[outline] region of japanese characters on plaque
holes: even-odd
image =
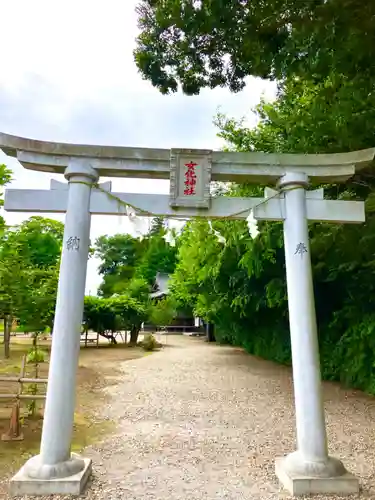
[[[187,168],[184,174],[185,178],[184,183],[185,188],[184,191],[184,195],[188,196],[192,196],[196,195],[196,188],[197,178],[195,170],[195,167],[199,166],[198,164],[191,161],[190,162],[183,165]]]
[[[186,207],[209,208],[210,204],[210,187],[212,163],[212,150],[175,149],[171,149],[170,195],[170,205],[173,207]]]

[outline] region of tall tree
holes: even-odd
[[[103,281],[99,289],[99,294],[105,297],[109,297],[114,293],[119,293],[133,277],[135,272],[135,268],[140,256],[141,248],[141,242],[137,239],[125,234],[117,234],[113,236],[102,236],[97,239],[95,245],[95,256],[101,260],[98,271],[103,277]]]
[[[97,293],[103,298],[98,299],[86,298],[86,312],[87,318],[92,318],[87,322],[102,335],[107,336],[113,340],[113,331],[121,326],[130,330],[130,340],[132,344],[136,344],[142,321],[146,320],[149,315],[151,286],[155,279],[157,272],[173,273],[175,267],[176,249],[167,243],[164,238],[165,231],[163,218],[155,218],[152,222],[151,230],[142,239],[135,239],[128,235],[102,236],[96,242],[95,254],[102,260],[98,270],[104,278]]]
[[[4,237],[4,244],[9,247],[14,246],[17,250],[17,252],[27,264],[33,268],[48,268],[55,265],[59,262],[60,258],[64,227],[63,223],[55,220],[38,216],[33,216],[20,224],[20,225],[10,229]]]
[[[18,226],[10,228],[3,234],[0,243],[0,313],[4,321],[4,329],[7,334],[5,345],[5,355],[9,357],[9,329],[12,318],[18,318],[23,325],[35,331],[43,330],[48,326],[52,326],[56,296],[60,256],[63,232],[63,224],[57,221],[40,217],[32,217]]]
[[[134,57],[143,76],[163,93],[175,92],[180,84],[185,94],[197,94],[203,88],[226,87],[235,92],[244,88],[246,76],[281,80],[292,75],[320,80],[332,73],[346,75],[350,80],[365,74],[368,81],[374,81],[375,29],[375,3],[357,0],[267,0],[262,2],[215,0],[141,0],[137,8],[140,31]]]
[[[209,230],[202,221],[192,221],[181,239],[172,288],[177,299],[191,304],[197,314],[216,324],[217,339],[241,345],[253,353],[276,361],[291,362],[286,293],[282,228],[278,223],[261,223],[259,237],[252,239],[243,223],[226,221],[214,223],[213,227],[225,237],[225,245],[207,234]],[[338,380],[375,393],[373,342],[375,331],[375,321],[373,297],[375,261],[375,203],[373,165],[365,171],[341,186],[324,186],[328,196],[343,199],[366,199],[366,225],[354,225],[310,224],[310,237],[323,376],[329,379]],[[226,140],[228,149],[236,151],[299,152],[306,153],[343,151],[373,146],[370,130],[375,127],[375,116],[372,110],[373,97],[366,86],[331,75],[326,81],[316,83],[289,78],[275,103],[262,102],[258,108],[259,124],[255,129],[247,129],[243,123],[220,115],[216,120],[220,136]],[[263,186],[232,186],[229,194],[246,196],[259,195]]]
[[[244,126],[243,122],[234,120],[219,114],[215,121],[220,131],[219,136],[225,139],[229,148],[244,151],[315,153],[353,151],[373,147],[374,141],[371,130],[375,121],[375,94],[373,90],[374,83],[362,77],[350,80],[347,76],[331,72],[324,80],[317,82],[307,79],[292,77],[284,81],[276,101],[268,102],[263,99],[255,109],[259,119],[259,125],[251,129]]]
[[[96,297],[85,297],[85,306],[84,311],[86,327],[95,331],[115,344],[117,343],[115,333],[120,330],[130,330],[130,344],[136,346],[141,325],[148,317],[148,293],[146,299],[133,296],[129,293],[108,298]]]
[[[165,230],[161,229],[158,233],[149,235],[144,241],[143,251],[136,269],[136,276],[142,277],[144,279],[151,285],[154,283],[156,275],[159,272],[169,274],[173,273],[176,262],[176,247],[170,245],[164,238]]]
[[[164,238],[165,232],[163,218],[155,218],[150,231],[143,239],[137,239],[125,234],[120,234],[112,236],[102,236],[97,239],[95,249],[95,255],[100,259],[99,272],[104,278],[99,288],[99,294],[104,297],[109,297],[115,293],[122,294],[126,292],[132,280],[137,279],[145,280],[149,285],[153,284],[157,272],[173,273],[175,264],[176,249],[167,243]]]
[[[151,226],[150,230],[148,234],[150,236],[156,236],[164,233],[164,226],[165,226],[164,222],[165,222],[163,217],[156,217],[151,220]]]
[[[4,353],[6,358],[8,358],[10,354],[9,352],[10,338],[10,328],[8,320],[7,322],[8,317],[6,301],[4,297],[0,302],[0,315],[3,319],[4,323],[3,336],[4,334]],[[0,164],[0,207],[3,207],[4,201],[2,195],[2,188],[11,181],[12,172],[4,164]],[[0,237],[2,237],[6,227],[4,216],[0,215]],[[0,274],[3,267],[0,263]]]
[[[11,181],[12,175],[12,174],[11,170],[7,168],[5,164],[0,164],[0,207],[2,207],[4,203],[4,201],[2,195],[2,188]],[[5,222],[4,218],[0,214],[0,235],[1,235],[5,228]]]

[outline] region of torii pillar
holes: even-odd
[[[283,200],[284,238],[290,331],[291,339],[296,420],[297,450],[286,457],[277,459],[275,467],[276,475],[289,492],[296,496],[312,494],[353,494],[359,491],[358,479],[347,471],[341,461],[336,458],[329,456],[322,394],[318,339],[309,241],[306,190],[308,186],[308,176],[304,173],[289,172],[280,178],[278,186],[283,194]],[[345,212],[341,216],[345,221]]]
[[[87,163],[78,159],[71,161],[65,172],[65,177],[69,183],[61,260],[51,354],[40,454],[30,459],[11,482],[11,491],[14,495],[29,494],[80,494],[91,473],[91,460],[82,458],[71,453],[71,446],[74,418],[76,388],[76,378],[80,345],[80,334],[82,322],[86,276],[90,242],[90,198],[92,186],[98,179],[98,173]]]
[[[340,223],[356,223],[365,221],[364,202],[323,200],[323,190],[306,191],[310,179],[317,183],[333,183],[346,180],[371,163],[375,154],[374,149],[351,153],[328,155],[271,155],[259,153],[227,153],[204,150],[169,150],[76,145],[29,140],[0,133],[0,148],[9,155],[16,156],[25,168],[64,173],[69,183],[68,187],[55,182],[51,182],[51,190],[5,190],[5,209],[9,211],[66,213],[66,217],[45,415],[40,454],[28,461],[11,482],[11,495],[81,494],[91,470],[91,462],[70,453],[74,415],[76,370],[78,365],[79,341],[89,243],[90,214],[120,214],[119,200],[139,208],[140,215],[163,215],[171,217],[192,217],[246,219],[252,208],[256,219],[280,221],[284,223],[284,233],[297,431],[297,451],[276,461],[276,474],[284,486],[294,495],[321,493],[330,494],[349,494],[359,492],[358,480],[348,472],[339,460],[328,455],[326,430],[321,389],[319,356],[307,220]],[[171,178],[171,196],[116,193],[110,196],[96,188],[98,175],[109,176]],[[272,182],[278,185],[278,191],[266,189],[265,198],[211,198],[209,188],[210,180],[261,183]]]

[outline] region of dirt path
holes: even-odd
[[[113,396],[112,401],[104,410],[106,416],[117,424],[117,433],[100,445],[87,449],[85,455],[93,457],[95,478],[86,496],[91,499],[162,500],[243,500],[272,500],[290,498],[280,490],[274,474],[274,458],[295,449],[293,404],[289,369],[251,357],[236,349],[206,344],[202,340],[183,337],[168,337],[169,346],[158,353],[123,364],[124,377],[121,383],[108,389]],[[325,384],[325,393],[330,453],[339,456],[350,470],[359,476],[365,489],[360,498],[375,498],[374,447],[375,398],[369,398],[358,392],[346,391],[333,384]],[[329,497],[320,496],[315,498],[322,500]]]

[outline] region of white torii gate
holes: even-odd
[[[0,133],[0,147],[7,155],[16,157],[25,168],[64,174],[68,184],[51,181],[51,190],[6,189],[5,206],[6,211],[66,213],[64,234],[45,412],[40,453],[28,461],[11,481],[11,494],[81,494],[91,472],[91,461],[70,453],[74,417],[76,376],[89,244],[91,214],[121,214],[121,204],[131,205],[138,215],[162,215],[175,218],[193,217],[246,219],[252,209],[256,220],[283,221],[296,416],[297,450],[286,457],[276,459],[276,474],[283,485],[294,495],[317,493],[349,494],[359,492],[358,480],[346,470],[339,460],[328,455],[324,410],[321,391],[320,364],[308,234],[308,220],[338,223],[357,223],[365,221],[364,202],[323,200],[323,189],[305,191],[310,183],[332,183],[343,182],[371,163],[375,155],[375,148],[351,153],[312,155],[216,152],[208,150],[175,150],[77,145],[30,140]],[[100,176],[170,179],[171,191],[169,196],[119,193],[110,193],[110,183],[97,185]],[[265,198],[210,198],[210,180],[261,183],[275,183],[277,190],[265,189]]]

